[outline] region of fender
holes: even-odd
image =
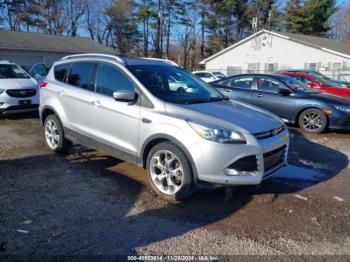
[[[149,150],[148,146],[152,144],[152,141],[161,140],[166,141],[170,141],[181,149],[188,159],[190,163],[193,172],[195,184],[198,180],[198,173],[193,159],[191,155],[184,145],[178,140],[175,138],[169,135],[165,134],[156,134],[151,136],[145,140],[141,147],[139,161],[138,159],[138,164],[143,167],[145,168],[147,155],[144,154]]]

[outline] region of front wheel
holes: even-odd
[[[193,173],[186,155],[175,145],[169,142],[163,142],[153,147],[150,151],[147,157],[146,167],[148,176],[149,182],[155,192],[164,199],[168,201],[178,201],[190,196],[194,192]]]
[[[321,110],[317,109],[307,109],[301,113],[298,120],[299,124],[299,127],[303,129],[304,131],[317,134],[321,133],[326,129],[327,125],[327,118],[326,116]]]

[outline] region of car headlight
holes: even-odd
[[[347,107],[336,105],[333,106],[338,110],[346,113],[350,113],[350,107]]]
[[[198,135],[203,138],[207,140],[220,143],[233,144],[245,144],[246,140],[242,133],[235,131],[223,128],[210,125],[206,124],[201,124],[193,122],[188,122],[189,124]]]
[[[0,89],[0,94],[2,94],[5,90],[4,89]]]

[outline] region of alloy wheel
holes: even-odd
[[[182,165],[178,157],[173,153],[167,150],[161,150],[154,153],[151,159],[150,164],[150,173],[152,181],[159,191],[165,194],[170,195],[174,195],[182,188],[184,180],[184,173]]]
[[[53,120],[49,120],[46,122],[45,129],[45,135],[47,143],[52,150],[58,149],[57,148],[59,144],[60,138],[60,137],[58,129],[56,124]]]
[[[304,129],[310,132],[316,132],[321,129],[322,129],[324,124],[323,120],[321,116],[318,112],[312,111],[310,111],[303,116],[302,123]]]

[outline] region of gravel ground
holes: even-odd
[[[51,153],[44,145],[41,127],[37,118],[31,115],[0,119],[0,255],[28,255],[32,256],[49,255],[152,255],[162,254],[177,255],[295,254],[300,255],[350,255],[350,169],[349,165],[350,149],[350,134],[338,133],[328,133],[320,135],[306,135],[291,127],[290,165],[259,186],[239,187],[209,191],[200,191],[183,203],[170,204],[158,198],[149,188],[144,170],[100,153],[76,145],[69,156],[58,156]]]

